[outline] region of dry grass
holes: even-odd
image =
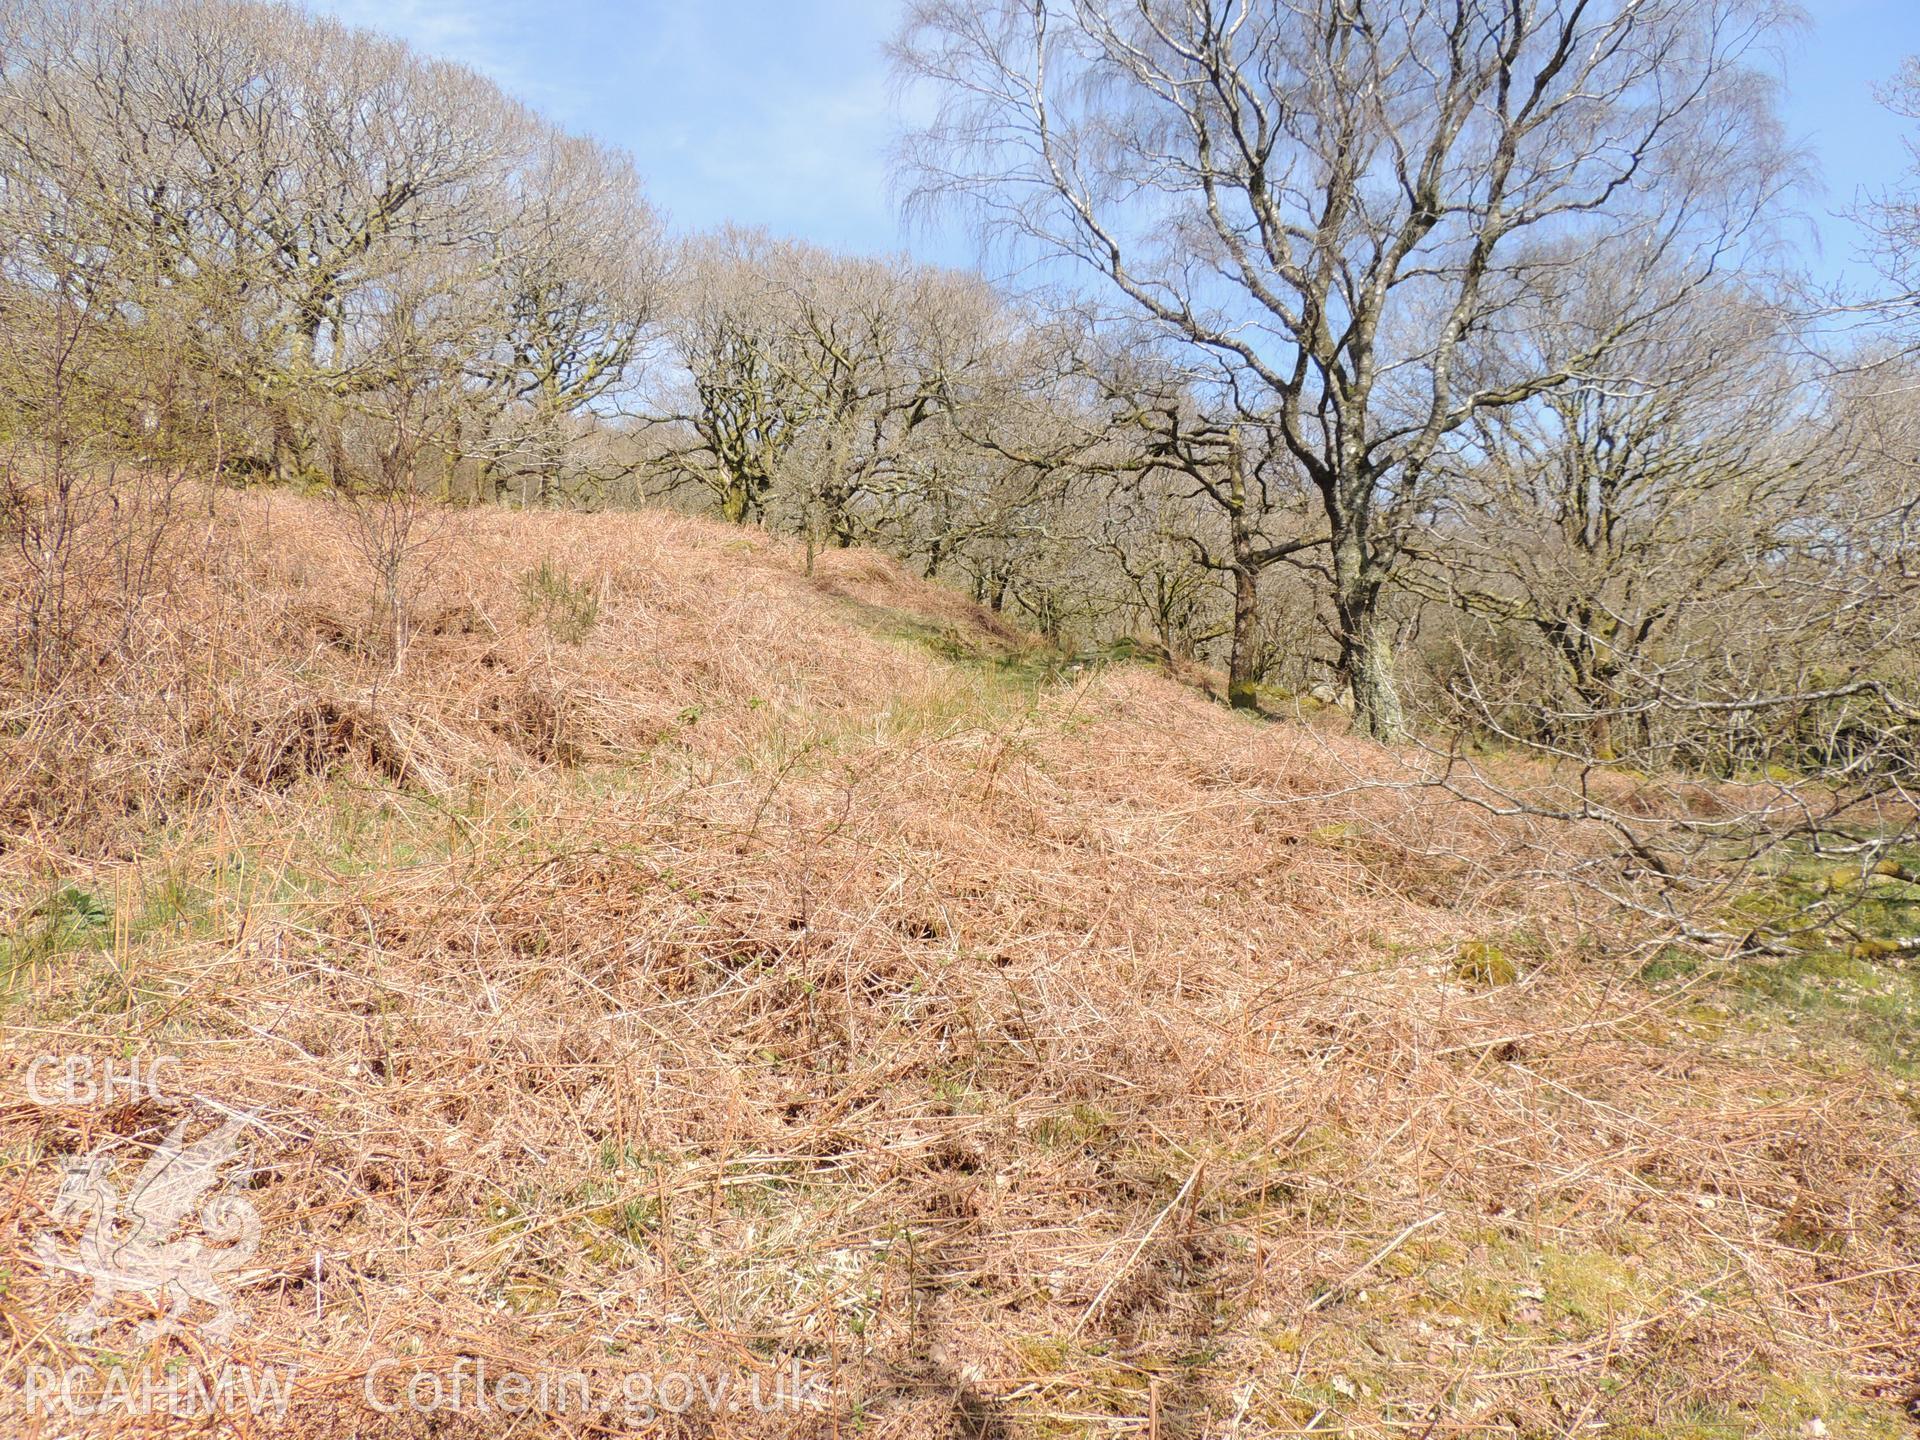
[[[35,1261],[63,1160],[116,1140],[129,1177],[180,1111],[171,1101],[40,1108],[19,1099],[34,1055],[176,1055],[185,1089],[254,1120],[246,1156],[264,1240],[241,1286],[240,1363],[300,1365],[299,1397],[283,1421],[173,1420],[171,1433],[391,1434],[1692,1436],[1908,1434],[1920,1335],[1920,1125],[1889,1077],[1781,1034],[1700,1025],[1638,986],[1615,923],[1537,873],[1539,842],[1431,791],[1372,786],[1407,762],[1358,742],[1240,718],[1139,667],[1039,679],[1018,667],[943,658],[880,621],[895,615],[1015,656],[1027,642],[870,554],[826,555],[810,579],[792,550],[760,534],[670,517],[461,514],[449,524],[415,641],[395,677],[363,645],[366,585],[315,503],[222,500],[145,616],[133,659],[96,665],[56,696],[10,696],[0,756],[8,916],[0,1157],[0,1422],[8,1433],[139,1433],[167,1426],[119,1414],[36,1422],[14,1392],[31,1365],[177,1366],[206,1358],[177,1337],[141,1351],[124,1323],[83,1347],[61,1331],[83,1290]],[[794,1362],[827,1388],[810,1407],[773,1414],[381,1414],[366,1404],[366,1376],[448,1371],[461,1357],[524,1370],[588,1369],[612,1396],[630,1371],[766,1374]],[[559,636],[522,581],[544,558],[595,598]]]

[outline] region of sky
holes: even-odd
[[[902,0],[315,0],[315,8],[402,37],[423,51],[467,64],[570,128],[632,152],[654,201],[683,232],[732,220],[846,250],[877,254],[904,249],[936,263],[965,264],[975,253],[963,234],[902,225],[888,178],[888,152],[899,121],[883,49],[898,20]],[[1920,0],[1802,0],[1810,25],[1783,48],[1788,133],[1808,147],[1824,186],[1799,201],[1811,224],[1794,232],[1815,274],[1865,281],[1851,227],[1837,216],[1862,190],[1887,183],[1907,166],[1903,124],[1879,107],[1871,92],[1909,54],[1920,53]]]

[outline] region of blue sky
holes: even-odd
[[[420,49],[470,64],[570,128],[619,145],[633,153],[651,194],[677,228],[697,230],[732,219],[846,249],[881,251],[900,249],[909,236],[898,222],[888,188],[887,151],[893,127],[892,89],[881,47],[894,28],[900,0],[683,0],[319,0],[315,7],[410,40]],[[932,259],[960,260],[972,253],[964,246],[918,236],[912,248]]]
[[[840,248],[872,252],[908,248],[930,261],[963,262],[973,254],[963,235],[909,232],[900,225],[888,186],[887,152],[896,119],[882,46],[896,24],[900,0],[545,0],[319,0],[317,7],[477,68],[566,125],[633,152],[655,200],[679,229],[705,228],[731,218]],[[1890,76],[1902,56],[1920,51],[1920,0],[1803,0],[1812,24],[1786,48],[1788,126],[1813,149],[1826,189],[1802,202],[1817,218],[1820,253],[1809,261],[1816,272],[1834,276],[1849,267],[1855,241],[1847,226],[1828,217],[1866,187],[1884,183],[1903,169],[1902,128],[1873,99],[1870,87]]]

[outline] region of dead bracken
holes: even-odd
[[[6,1093],[41,1052],[175,1056],[180,1096],[0,1109],[7,1374],[92,1360],[60,1327],[87,1287],[33,1263],[37,1236],[79,1242],[52,1210],[65,1162],[104,1147],[123,1185],[184,1115],[251,1115],[232,1189],[259,1213],[259,1251],[234,1281],[233,1364],[300,1367],[286,1416],[251,1433],[348,1437],[506,1434],[498,1411],[381,1409],[410,1374],[583,1372],[604,1398],[635,1373],[807,1377],[804,1403],[775,1411],[526,1414],[515,1435],[1560,1434],[1906,1434],[1920,1335],[1920,1124],[1887,1073],[1780,1026],[1719,1022],[1631,980],[1637,932],[1546,874],[1542,847],[1580,842],[1401,781],[1417,759],[1330,731],[1248,723],[1146,664],[1091,665],[1070,676],[958,659],[917,639],[914,616],[996,655],[1022,637],[971,631],[967,607],[873,554],[844,558],[811,581],[799,548],[665,515],[453,514],[423,613],[471,617],[416,636],[399,665],[291,620],[363,584],[318,501],[218,495],[139,646],[76,671],[56,698],[9,699],[4,747]],[[593,625],[564,642],[522,601],[516,557],[549,552],[598,598]],[[123,1295],[102,1344],[156,1374],[206,1357],[182,1339],[133,1343],[144,1302]],[[83,1433],[236,1434],[232,1419],[99,1413]],[[6,1433],[31,1432],[11,1379],[0,1395]]]

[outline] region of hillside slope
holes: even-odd
[[[162,1428],[125,1407],[59,1415],[26,1376],[232,1366],[299,1371],[285,1416],[175,1418],[168,1433],[437,1434],[1888,1436],[1912,1434],[1920,1324],[1920,1111],[1886,1073],[1643,989],[1608,920],[1541,874],[1533,840],[1411,781],[1409,761],[1355,740],[1241,718],[1143,667],[1063,667],[971,605],[860,551],[803,559],[767,535],[667,516],[452,513],[438,520],[405,667],[391,676],[366,625],[368,584],[325,505],[285,498],[216,498],[182,541],[167,589],[140,611],[130,652],[51,698],[10,700],[0,792],[8,925],[0,1153],[1,1424],[100,1434]],[[179,1334],[140,1338],[162,1297],[122,1287],[89,1335],[69,1334],[89,1289],[59,1267],[111,1205],[56,1201],[66,1162],[101,1156],[123,1218],[139,1213],[133,1177],[182,1119],[199,1136],[223,1115],[247,1117],[228,1174],[259,1220],[258,1248],[218,1280],[247,1318],[227,1345],[208,1339],[203,1294]],[[168,1058],[165,1086],[39,1104],[28,1075],[39,1057]],[[474,1372],[587,1375],[592,1404],[416,1403]],[[754,1410],[707,1391],[634,1402],[633,1376],[805,1377],[801,1403]]]

